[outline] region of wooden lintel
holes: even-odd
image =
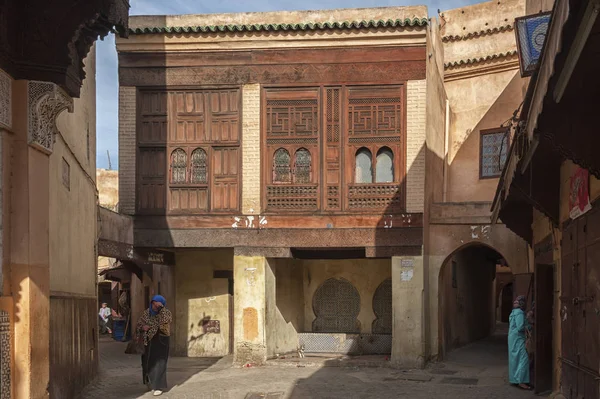
[[[273,247],[234,247],[234,256],[258,256],[272,258],[291,258],[292,256],[290,249],[285,247],[281,248]]]
[[[113,241],[100,239],[98,242],[98,255],[141,264],[145,263],[150,264],[171,265],[175,265],[175,257],[174,253],[167,251],[150,248],[136,248],[132,245]]]
[[[414,247],[423,245],[423,228],[419,227],[410,228],[378,229],[367,228],[349,229],[319,229],[307,228],[285,229],[212,229],[208,228],[184,230],[180,229],[135,229],[135,245],[140,247],[167,248],[234,248],[243,242],[245,247],[272,248],[327,248],[331,247],[346,248],[371,247]]]
[[[286,215],[268,214],[262,215],[268,220],[265,229],[279,229],[283,228],[296,229],[330,229],[379,228],[387,230],[389,225],[393,228],[423,227],[423,213],[405,213],[403,214],[381,215],[358,214],[316,215]],[[241,230],[246,229],[246,215],[195,215],[146,216],[140,215],[135,217],[135,229],[162,229],[166,228],[187,230],[192,229],[212,229],[230,228],[236,222],[236,218],[241,220],[235,225]],[[257,215],[253,215],[254,227],[257,227],[258,220]]]

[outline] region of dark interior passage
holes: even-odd
[[[508,323],[510,314],[512,310],[513,296],[513,284],[509,283],[504,286],[501,291],[499,299],[499,303],[497,304],[497,308],[499,308],[499,316],[498,321],[504,323]]]
[[[501,296],[497,293],[496,275],[497,265],[502,262],[502,256],[496,251],[486,246],[480,245],[474,245],[458,250],[446,261],[440,273],[439,312],[439,320],[440,354],[442,358],[452,350],[487,337],[494,332],[496,325],[498,302]]]

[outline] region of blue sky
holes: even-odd
[[[294,0],[219,0],[215,1],[199,0],[131,0],[130,15],[217,13],[323,9],[367,7],[397,6],[408,5],[428,5],[430,15],[435,15],[438,9],[446,10],[476,3],[482,0],[329,0],[325,1],[309,0],[298,1]],[[97,44],[97,168],[108,168],[107,150],[109,151],[113,170],[118,168],[118,93],[117,60],[114,37],[110,35]]]

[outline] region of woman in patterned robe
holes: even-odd
[[[170,325],[172,321],[172,314],[166,307],[166,301],[164,297],[157,295],[152,298],[149,308],[144,311],[137,324],[136,329],[136,333],[139,340],[143,342],[144,348],[144,353],[142,357],[143,382],[153,391],[154,396],[160,396],[167,387],[166,373],[169,353]]]

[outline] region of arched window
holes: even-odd
[[[313,297],[313,310],[316,317],[312,324],[312,332],[339,333],[356,333],[360,332],[360,324],[358,317],[360,310],[360,296],[356,288],[348,281],[342,278],[331,278],[327,280],[318,288]]]
[[[198,184],[207,184],[207,154],[205,150],[201,148],[197,148],[192,152],[191,157],[191,183]]]
[[[278,183],[291,183],[291,158],[289,153],[285,148],[280,148],[275,151],[273,159],[273,182]]]
[[[310,174],[311,170],[311,155],[309,151],[305,147],[297,150],[295,154],[294,173],[295,179],[295,183],[311,183],[311,178]]]
[[[383,147],[377,152],[376,165],[376,183],[389,183],[394,181],[393,153],[391,149],[387,147]]]
[[[363,147],[359,149],[356,153],[355,158],[355,183],[373,183],[372,170],[372,155],[369,149]]]
[[[373,297],[373,310],[377,318],[373,321],[372,328],[372,332],[375,334],[392,334],[392,286],[391,277],[382,282],[376,290]]]
[[[179,148],[173,151],[171,155],[171,183],[177,184],[186,182],[187,158],[186,152],[183,149]]]

